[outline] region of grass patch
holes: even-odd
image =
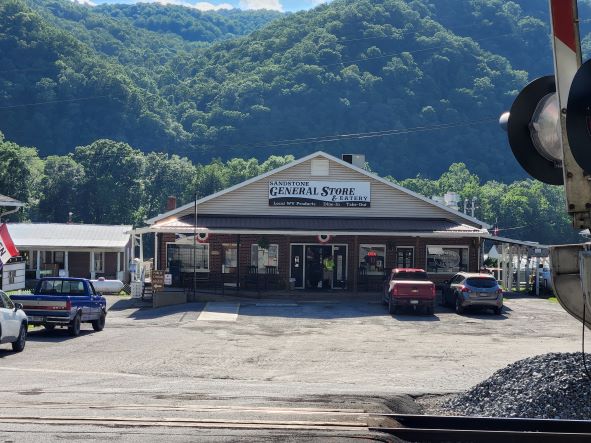
[[[547,300],[553,303],[558,303],[558,301],[556,297],[554,296],[550,296],[552,297],[548,297]]]

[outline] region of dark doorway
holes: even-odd
[[[308,245],[305,247],[306,257],[306,266],[305,270],[306,280],[306,284],[305,288],[314,290],[319,289],[329,289],[332,287],[332,283],[334,272],[334,261],[332,255],[332,246],[316,245]]]

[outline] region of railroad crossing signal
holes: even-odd
[[[507,130],[512,151],[520,164],[531,176],[546,183],[564,186],[568,213],[572,216],[574,227],[580,229],[591,228],[591,85],[591,65],[585,64],[581,69],[581,53],[578,23],[577,0],[549,0],[552,23],[552,37],[555,74],[535,80],[524,88],[514,102],[509,113],[501,115],[500,124]]]

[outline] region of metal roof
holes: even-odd
[[[442,204],[381,177],[324,152],[318,151],[272,170],[200,199],[151,218],[144,221],[148,224],[153,225],[175,215],[182,216],[182,212],[204,203],[217,197],[231,192],[235,190],[293,167],[306,161],[318,157],[323,157],[370,178],[378,181],[387,186],[412,196],[416,198],[446,211],[471,223],[477,224],[483,228],[491,228],[489,224],[456,210],[450,208]]]
[[[104,225],[82,224],[36,223],[7,223],[8,230],[17,248],[29,247],[52,248],[113,248],[122,249],[129,243],[132,225]]]
[[[379,232],[404,233],[431,233],[435,232],[481,234],[488,236],[487,231],[446,219],[424,218],[378,218],[350,217],[272,216],[203,215],[197,217],[197,229],[218,230],[229,230],[276,231],[283,230],[287,233],[294,231],[327,232],[356,232],[369,234]],[[194,215],[187,215],[161,224],[158,228],[165,229],[194,228]]]
[[[2,194],[0,194],[0,206],[5,206],[20,207],[25,205],[21,202],[11,197],[6,196]]]

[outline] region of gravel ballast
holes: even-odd
[[[564,419],[591,419],[591,381],[587,376],[584,369],[582,353],[549,353],[517,361],[496,372],[490,377],[464,393],[455,396],[440,405],[447,412],[456,415]],[[591,371],[591,354],[586,354],[587,368]]]

